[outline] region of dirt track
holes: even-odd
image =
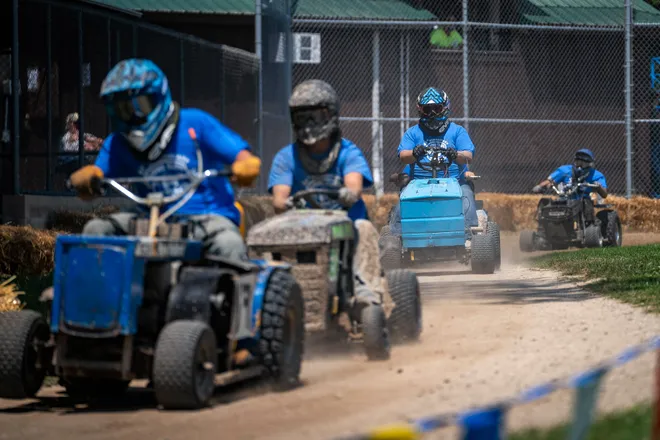
[[[573,284],[560,281],[555,273],[534,271],[524,267],[524,257],[517,251],[517,235],[503,236],[504,270],[493,275],[475,277],[458,265],[419,270],[424,298],[424,331],[421,343],[394,348],[391,361],[369,364],[357,346],[350,354],[329,354],[325,348],[311,349],[303,368],[304,386],[288,393],[274,394],[260,390],[258,384],[249,384],[218,391],[214,408],[198,412],[163,412],[156,410],[150,393],[135,388],[121,401],[94,407],[77,406],[65,397],[58,397],[59,387],[49,388],[42,392],[43,400],[20,402],[0,400],[0,439],[80,438],[91,439],[191,439],[196,438],[259,439],[330,438],[358,432],[383,423],[402,421],[406,418],[463,409],[508,397],[528,386],[576,372],[660,332],[660,319],[614,301],[586,294]],[[654,355],[647,355],[608,375],[598,408],[608,410],[651,399]],[[547,399],[513,410],[507,424],[513,428],[534,424],[549,424],[568,417],[571,394],[560,392]],[[624,235],[624,244],[660,242],[660,235]],[[454,438],[452,429],[431,438]]]

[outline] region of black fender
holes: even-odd
[[[184,319],[189,320],[197,320],[208,323],[211,317],[211,298],[218,292],[218,284],[221,277],[229,271],[212,267],[185,267],[181,269],[178,283],[170,291],[167,305],[165,321],[167,323],[172,321]]]

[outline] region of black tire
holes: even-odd
[[[275,270],[271,276],[265,291],[261,316],[261,322],[260,359],[267,372],[269,378],[277,390],[285,390],[290,389],[300,384],[299,378],[304,352],[305,319],[304,314],[304,301],[300,287],[291,273],[284,270]]]
[[[217,350],[215,334],[205,322],[186,320],[177,320],[166,325],[161,332],[157,341],[154,359],[153,374],[153,384],[157,402],[166,409],[198,409],[208,405],[213,395],[215,387],[214,380],[217,367]]]
[[[487,224],[487,235],[491,236],[494,244],[495,258],[496,269],[500,269],[501,265],[501,246],[500,229],[499,225],[495,222],[488,221]]]
[[[368,360],[389,360],[391,349],[385,314],[382,306],[375,304],[370,304],[361,309],[361,323],[365,350]]]
[[[496,265],[495,249],[494,240],[490,235],[473,235],[471,249],[471,264],[472,272],[476,274],[490,274],[494,273]]]
[[[535,235],[536,235],[535,231],[524,230],[520,232],[519,243],[519,247],[522,252],[533,252],[535,249]]]
[[[68,395],[75,398],[83,397],[96,398],[107,398],[118,397],[124,394],[129,387],[130,381],[125,380],[79,377],[81,378],[70,378],[62,381],[62,384],[65,388]]]
[[[393,236],[389,236],[381,237],[379,241],[379,247],[381,266],[384,271],[396,269],[402,267],[402,258],[400,246],[400,241],[398,237]]]
[[[398,342],[418,340],[421,334],[422,328],[422,310],[418,279],[416,274],[410,270],[402,269],[397,269],[386,272],[389,293],[395,305],[388,320],[388,329],[392,340]]]
[[[584,235],[584,243],[585,247],[590,248],[599,248],[603,246],[603,236],[600,227],[594,224],[593,224],[585,228]]]
[[[31,310],[23,310],[0,313],[0,398],[13,399],[22,399],[35,396],[41,387],[46,376],[47,366],[38,367],[37,362],[40,356],[40,348],[48,341],[50,334],[48,326],[41,314]]]
[[[601,232],[605,240],[604,242],[604,246],[611,247],[620,247],[622,244],[622,228],[620,220],[616,211],[610,210],[606,210],[598,212],[597,217],[601,223]]]

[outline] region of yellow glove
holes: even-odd
[[[91,200],[97,195],[94,189],[93,182],[97,179],[101,180],[104,176],[103,171],[95,165],[87,165],[74,172],[70,177],[70,182],[82,200]]]
[[[234,162],[232,168],[233,175],[232,180],[242,187],[248,187],[253,185],[260,173],[261,161],[258,157],[252,156],[246,159]]]

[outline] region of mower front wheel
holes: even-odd
[[[43,363],[42,351],[50,336],[50,332],[47,324],[41,314],[31,310],[0,312],[0,365],[0,398],[13,399],[21,399],[35,396],[42,386],[48,368]]]
[[[157,341],[154,359],[153,375],[154,389],[157,402],[166,409],[198,409],[209,405],[215,389],[214,379],[217,368],[216,339],[213,331],[205,322],[186,320],[176,320],[166,325],[161,332]]]
[[[368,304],[361,311],[361,324],[365,349],[368,360],[389,360],[391,349],[385,313],[381,305],[377,304]]]

